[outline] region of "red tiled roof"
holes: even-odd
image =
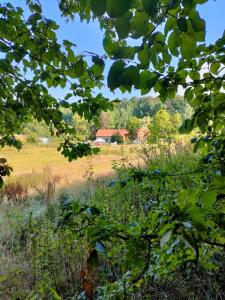
[[[125,129],[99,129],[96,134],[96,137],[112,137],[113,135],[117,135],[124,136],[128,134],[129,132]]]

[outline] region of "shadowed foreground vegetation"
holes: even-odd
[[[146,157],[144,169],[131,166],[127,159],[120,159],[113,162],[114,175],[94,179],[93,171],[90,165],[82,187],[77,187],[77,194],[70,192],[71,186],[51,193],[45,187],[46,179],[54,181],[54,175],[46,168],[46,177],[38,178],[43,191],[33,195],[29,194],[22,200],[23,195],[12,195],[12,199],[1,203],[0,221],[2,230],[0,236],[1,243],[0,256],[0,299],[150,299],[223,299],[225,296],[223,283],[225,278],[222,270],[225,265],[222,248],[206,244],[195,249],[188,236],[189,231],[194,232],[198,220],[192,219],[182,221],[179,199],[185,188],[190,187],[193,192],[206,182],[208,176],[198,172],[202,154],[192,154],[192,147],[188,144],[177,146],[177,151],[160,150],[160,145],[154,155]],[[153,237],[151,254],[148,249],[148,231],[147,227],[152,221],[158,229],[162,238]],[[179,222],[187,232],[187,240],[182,240],[178,226]],[[163,229],[160,224],[164,223],[163,218],[172,218]],[[146,150],[143,146],[138,150],[144,157]],[[196,249],[199,253],[197,263],[195,253]],[[205,252],[212,253],[205,258]],[[173,206],[173,198],[177,201]]]

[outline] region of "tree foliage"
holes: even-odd
[[[90,126],[88,122],[88,121],[83,118],[82,118],[78,115],[76,113],[73,117],[72,125],[74,129],[74,133],[73,135],[75,140],[78,141],[85,141],[89,139],[90,137]]]
[[[181,118],[179,114],[170,115],[167,111],[161,109],[161,110],[157,112],[153,118],[151,123],[150,126],[150,133],[149,137],[152,142],[156,142],[156,141],[161,139],[165,141],[169,141],[176,134],[178,134],[178,130],[181,124]]]
[[[141,123],[139,118],[138,120],[138,118],[133,116],[133,117],[130,118],[127,125],[127,129],[129,132],[130,138],[133,139],[135,138],[137,131],[137,129],[141,127]]]
[[[35,138],[46,137],[50,138],[51,136],[51,132],[50,134],[49,127],[43,122],[38,122],[37,120],[33,119],[31,120],[25,124],[24,125],[21,133],[25,134],[26,136],[28,133],[32,133],[37,137]]]
[[[128,99],[124,99],[120,102],[114,104],[114,109],[111,111],[103,112],[100,117],[100,127],[105,128],[128,128],[129,126],[130,120],[134,118],[134,117],[139,119],[140,123],[146,126],[146,118],[154,117],[155,114],[161,109],[165,110],[171,114],[179,113],[183,120],[184,120],[191,116],[192,112],[191,106],[181,97],[176,97],[175,99],[169,100],[164,103],[161,103],[160,99],[156,97],[151,97],[147,96],[139,98],[135,97]]]
[[[9,3],[0,5],[0,50],[1,54],[0,65],[0,78],[1,82],[0,93],[0,105],[1,109],[0,130],[1,134],[0,143],[1,146],[9,145],[17,148],[21,148],[21,143],[16,140],[14,136],[15,133],[22,130],[23,124],[27,122],[31,117],[40,122],[42,121],[47,124],[52,135],[63,136],[64,140],[59,148],[62,153],[71,160],[78,157],[92,153],[93,151],[89,145],[76,144],[71,137],[73,129],[64,122],[61,108],[65,107],[71,109],[72,113],[77,114],[87,120],[96,119],[102,110],[106,110],[112,108],[112,103],[108,102],[101,94],[94,95],[93,88],[101,87],[103,78],[102,73],[104,69],[104,61],[99,57],[93,55],[91,65],[88,64],[82,55],[77,55],[74,49],[75,45],[68,40],[64,40],[61,46],[57,39],[57,30],[59,27],[56,22],[43,16],[40,2],[27,0],[27,4],[30,11],[30,16],[25,20],[22,8],[13,6]],[[50,88],[57,88],[55,87],[66,88],[67,91],[63,100],[55,98],[51,93]],[[70,102],[74,97],[78,97],[81,100]]]

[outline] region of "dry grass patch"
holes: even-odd
[[[134,164],[138,164],[138,158],[134,151],[132,151],[132,146],[126,145],[101,146],[99,154],[89,157],[85,157],[69,163],[56,149],[50,146],[33,146],[28,144],[20,151],[10,148],[3,148],[1,155],[7,159],[9,165],[13,167],[13,172],[10,177],[6,179],[6,198],[13,198],[17,201],[17,197],[26,200],[28,194],[37,194],[44,200],[52,199],[56,191],[60,189],[60,193],[64,191],[71,192],[73,195],[80,194],[86,189],[86,184],[90,178],[94,181],[98,180],[100,178],[106,178],[113,175],[112,162],[124,159]],[[91,183],[96,185],[96,182]]]

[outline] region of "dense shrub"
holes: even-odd
[[[220,206],[210,188],[211,184],[210,171],[201,164],[201,156],[193,154],[190,150],[185,149],[167,157],[159,156],[145,169],[122,165],[113,167],[118,171],[118,179],[98,188],[87,206],[71,201],[71,206],[60,222],[69,228],[78,227],[77,218],[81,218],[82,227],[90,247],[89,257],[86,262],[89,272],[96,272],[96,264],[98,268],[97,277],[94,285],[89,284],[86,292],[97,293],[96,299],[148,299],[153,296],[157,299],[163,299],[165,295],[174,299],[170,293],[179,277],[181,282],[175,293],[178,300],[184,292],[186,297],[191,296],[195,299],[203,299],[205,286],[212,279],[211,287],[206,293],[211,297],[216,293],[216,285],[219,291],[216,297],[225,293],[221,284],[223,276],[221,271],[224,265],[222,257],[223,239],[219,240],[223,227],[219,224],[215,214],[214,207]],[[201,282],[201,292],[195,282],[189,283],[190,276],[196,276],[196,281]],[[219,229],[217,238],[214,236],[215,228]],[[87,263],[92,260],[96,262],[92,266]],[[164,286],[161,282],[167,282]]]
[[[116,142],[118,144],[122,144],[123,142],[123,140],[121,136],[119,135],[113,135],[111,139],[112,144],[113,143]]]

